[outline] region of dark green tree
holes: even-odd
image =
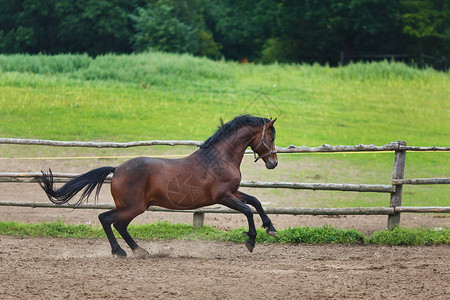
[[[75,53],[87,53],[94,55],[109,52],[131,52],[130,37],[133,33],[129,14],[135,10],[136,1],[114,0],[109,1],[103,0],[92,1],[88,0],[71,1],[67,0],[18,0],[14,1],[0,0],[0,22],[1,26],[0,33],[0,51],[7,53],[22,52],[35,53],[39,52],[48,53],[70,52]]]
[[[301,1],[289,0],[284,0],[279,3],[277,34],[267,41],[263,53],[263,60],[272,61],[278,57],[282,61],[298,61],[315,62],[337,64],[340,56],[345,64],[357,54],[367,52],[372,53],[378,49],[384,48],[380,51],[395,51],[394,46],[398,41],[398,35],[401,31],[399,6],[396,1],[384,0],[307,0]],[[371,41],[384,41],[375,46]]]
[[[416,47],[413,51],[417,55],[419,63],[424,64],[424,55],[426,54],[435,56],[439,59],[450,57],[450,0],[438,0],[434,1],[420,0],[403,1],[403,13],[402,17],[404,33],[410,36],[414,39]]]
[[[354,55],[366,52],[373,52],[373,44],[369,43],[370,40],[378,40],[379,45],[375,49],[388,45],[394,45],[394,43],[388,43],[389,40],[400,42],[396,34],[400,33],[401,24],[400,22],[400,8],[397,1],[387,0],[340,0],[330,2],[331,15],[329,20],[332,31],[340,40],[343,63],[348,63]],[[394,50],[386,46],[384,51],[390,52]]]
[[[276,16],[278,7],[276,1],[272,0],[248,1],[250,0],[209,0],[206,6],[205,15],[207,26],[213,32],[214,40],[221,44],[224,56],[230,59],[239,60],[243,59],[258,60],[261,55],[262,47],[267,39],[271,37],[276,21]]]
[[[397,54],[414,55],[417,62],[425,63],[424,59],[433,59],[447,65],[450,54],[450,0],[242,0],[78,0],[0,0],[0,53],[86,53],[94,55],[110,52],[123,53],[152,49],[219,58],[223,56],[229,59],[269,62],[316,62],[336,65],[340,62],[345,63],[369,54]]]
[[[262,58],[263,62],[271,62],[275,61],[284,62],[317,62],[324,63],[333,57],[338,56],[336,49],[336,38],[332,33],[330,25],[328,20],[330,15],[329,3],[326,1],[306,1],[284,0],[279,2],[276,12],[276,23],[274,24],[272,37],[266,41],[263,47]]]
[[[211,33],[207,30],[203,16],[203,0],[191,1],[159,0],[149,4],[146,8],[138,8],[137,14],[131,17],[135,24],[134,49],[138,51],[144,51],[150,49],[162,51],[182,53],[191,53],[195,55],[206,56],[216,58],[220,56],[219,47],[214,41]]]
[[[122,53],[131,51],[130,35],[132,37],[132,24],[129,15],[135,9],[132,1],[116,0],[98,0],[94,1],[88,0],[66,1],[57,1],[55,9],[57,13],[59,21],[58,28],[58,38],[60,46],[60,51],[77,52],[86,52],[92,55],[96,55],[108,52],[117,52]]]
[[[55,0],[30,0],[14,1],[2,0],[0,3],[0,35],[1,39],[0,44],[0,50],[5,53],[26,52],[34,53],[39,52],[50,52],[55,45],[56,41],[55,24],[58,21],[54,10],[55,4]]]

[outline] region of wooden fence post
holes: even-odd
[[[193,217],[193,226],[194,228],[198,228],[202,227],[203,223],[204,223],[204,219],[205,213],[203,212],[194,212]]]
[[[401,146],[406,146],[406,141],[397,141],[399,148],[395,152],[394,168],[393,173],[392,179],[404,179],[405,166],[406,158],[406,150],[400,150]],[[390,200],[390,207],[396,207],[402,205],[402,195],[403,183],[396,186],[395,192],[391,193]],[[400,212],[398,212],[393,215],[388,215],[388,226],[387,224],[388,229],[392,229],[396,227],[400,224]]]

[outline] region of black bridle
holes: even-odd
[[[253,149],[255,161],[256,162],[260,159],[274,154],[278,152],[276,150],[272,150],[265,142],[264,139],[265,135],[266,125],[268,123],[264,123],[262,133],[258,146]],[[257,153],[256,151],[263,146],[269,151],[265,154],[263,155],[259,155],[259,153],[257,158]]]

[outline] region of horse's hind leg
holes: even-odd
[[[237,197],[244,203],[252,205],[257,211],[260,216],[263,223],[263,226],[266,230],[267,234],[271,235],[272,236],[277,237],[277,233],[270,219],[267,215],[258,199],[252,196],[239,191],[238,192]]]
[[[149,256],[149,253],[144,249],[138,246],[138,245],[134,240],[129,233],[127,229],[128,226],[131,221],[131,219],[126,221],[122,221],[114,223],[114,226],[116,229],[120,234],[131,249],[132,250],[135,257],[140,258],[145,258]]]
[[[114,209],[109,211],[102,213],[98,216],[101,223],[108,239],[112,249],[112,254],[121,257],[126,257],[127,255],[125,251],[121,248],[117,241],[117,240],[114,235],[111,226],[112,224],[117,222],[117,210]]]
[[[111,226],[113,224],[116,229],[126,242],[133,251],[134,254],[139,257],[145,257],[149,255],[148,252],[138,246],[127,230],[128,225],[134,217],[141,213],[131,213],[127,211],[118,211],[115,209],[110,211],[103,213],[99,215],[99,219],[103,227],[111,246],[112,250],[112,254],[118,256],[123,257],[127,256],[126,252],[121,248],[116,239],[113,233]]]

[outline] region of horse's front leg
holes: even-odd
[[[252,253],[255,245],[255,241],[257,233],[256,230],[253,217],[253,213],[250,207],[246,205],[238,198],[234,194],[229,194],[222,199],[219,203],[232,209],[242,212],[247,218],[249,227],[249,231],[245,233],[250,237],[246,242],[246,248]]]
[[[239,191],[237,193],[237,197],[244,203],[252,205],[257,211],[260,216],[263,223],[263,226],[266,230],[267,234],[272,235],[270,236],[278,237],[277,232],[272,223],[270,219],[267,215],[258,199],[252,196]]]

